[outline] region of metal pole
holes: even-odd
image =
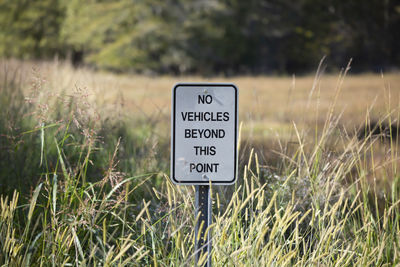
[[[195,236],[196,266],[198,266],[198,262],[202,253],[208,253],[207,259],[203,266],[211,267],[211,235],[210,230],[205,238],[204,237],[205,233],[207,229],[212,222],[212,205],[210,193],[210,185],[197,185],[196,188],[195,199],[196,217],[200,211],[200,216],[195,229]],[[200,238],[198,239],[199,234],[199,230],[201,230]]]

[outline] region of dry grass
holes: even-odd
[[[5,103],[0,118],[0,145],[5,144],[6,152],[0,150],[3,164],[0,170],[8,174],[0,182],[13,180],[17,169],[35,169],[31,176],[39,176],[39,183],[28,197],[17,192],[0,196],[0,264],[7,266],[194,266],[194,226],[196,222],[193,204],[193,187],[176,187],[168,181],[168,166],[159,163],[168,162],[168,156],[155,156],[168,150],[169,121],[170,89],[176,81],[201,81],[198,77],[173,78],[169,77],[154,78],[93,72],[85,69],[75,70],[65,63],[25,63],[9,61],[2,64],[6,71],[1,71],[1,103]],[[241,77],[229,79],[240,87],[241,118],[245,125],[241,143],[240,180],[234,187],[212,187],[214,211],[213,223],[209,230],[213,233],[212,261],[214,266],[397,266],[400,262],[400,186],[397,145],[393,134],[385,146],[370,135],[361,140],[345,131],[365,119],[365,111],[376,97],[375,110],[370,113],[380,119],[397,118],[399,77],[393,73],[383,78],[375,75],[349,76],[322,76],[312,91],[314,77],[291,78]],[[252,150],[249,138],[267,144],[269,150],[276,149],[274,162],[264,161],[262,149]],[[27,96],[32,88],[40,92],[27,103],[11,90],[22,89]],[[109,113],[128,119],[128,125],[121,127],[118,116],[96,119]],[[23,176],[23,184],[17,191],[26,186],[28,176]],[[12,80],[14,86],[7,86],[6,78]],[[273,137],[276,145],[264,141]],[[88,179],[100,173],[101,179]],[[73,127],[75,118],[81,127]],[[117,121],[111,124],[106,123],[107,119]],[[228,81],[217,78],[208,81]],[[137,164],[138,159],[149,164]],[[121,170],[129,165],[135,168]],[[10,123],[21,127],[9,127]],[[148,118],[141,121],[137,117]]]
[[[49,87],[61,90],[70,90],[75,87],[86,88],[103,107],[107,108],[118,102],[123,102],[123,108],[128,112],[142,113],[149,116],[160,112],[168,117],[170,113],[171,87],[178,82],[233,82],[240,88],[240,119],[245,122],[245,128],[253,128],[261,134],[270,129],[278,129],[293,121],[303,121],[314,122],[317,115],[319,120],[324,120],[335,96],[339,80],[337,74],[322,75],[317,77],[312,75],[299,77],[292,76],[272,77],[267,76],[249,77],[234,77],[230,78],[220,77],[207,78],[201,77],[180,77],[162,76],[158,77],[140,76],[124,74],[122,75],[92,71],[88,69],[75,69],[69,64],[57,62],[33,62],[1,61],[2,68],[17,69],[21,70],[22,76],[21,78],[25,84],[29,83],[36,72],[40,72],[47,81]],[[397,107],[400,102],[400,73],[351,75],[351,70],[343,83],[336,105],[336,114],[343,113],[340,120],[348,126],[363,122],[368,108],[374,107],[372,116],[378,117],[387,112],[388,107]]]
[[[351,75],[351,69],[343,80],[336,74],[321,75],[317,70],[317,75],[297,77],[293,76],[273,77],[264,76],[254,77],[215,77],[211,78],[197,77],[175,77],[167,76],[155,77],[97,72],[85,68],[75,69],[69,64],[61,62],[22,62],[14,60],[1,62],[2,68],[7,68],[9,73],[19,70],[22,87],[28,89],[33,78],[38,72],[45,80],[43,86],[52,90],[69,92],[75,88],[83,88],[88,91],[89,97],[104,114],[116,113],[136,117],[142,117],[148,120],[158,120],[154,128],[155,134],[163,138],[169,138],[169,125],[171,97],[171,89],[176,82],[233,82],[240,88],[239,106],[240,120],[243,124],[241,137],[248,142],[248,150],[255,146],[263,161],[273,165],[276,157],[274,150],[281,150],[281,142],[287,142],[289,151],[291,142],[297,144],[294,123],[302,135],[307,135],[312,142],[316,133],[323,128],[329,112],[332,107],[332,115],[338,119],[337,127],[343,127],[351,137],[357,130],[364,125],[366,120],[377,120],[390,115],[395,123],[399,113],[400,97],[400,73]],[[378,145],[373,165],[381,169],[386,160],[388,147]],[[338,146],[334,143],[337,148],[345,145]]]

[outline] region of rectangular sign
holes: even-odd
[[[236,181],[237,171],[237,135],[238,113],[238,90],[236,86],[232,84],[201,84],[181,83],[174,86],[172,93],[171,136],[171,179],[175,184],[196,185],[209,184],[209,180],[214,184],[221,184],[225,185],[232,184]]]

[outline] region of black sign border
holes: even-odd
[[[238,89],[235,84],[229,83],[179,83],[174,86],[173,91],[172,120],[172,145],[171,143],[172,154],[171,174],[170,178],[175,184],[186,185],[208,185],[210,182],[214,185],[226,185],[235,184],[237,177],[237,155],[238,123]],[[235,122],[234,154],[234,176],[232,180],[226,181],[178,181],[175,177],[175,153],[176,137],[175,133],[176,125],[176,89],[181,86],[182,87],[233,87],[235,94]]]

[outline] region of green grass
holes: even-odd
[[[0,210],[0,265],[5,266],[194,266],[194,227],[197,217],[194,213],[194,188],[190,186],[177,187],[168,180],[169,140],[155,130],[164,118],[155,116],[144,118],[138,114],[116,114],[105,113],[89,101],[85,91],[79,88],[66,92],[55,93],[38,72],[30,90],[23,90],[17,75],[3,72],[1,84],[0,142],[1,146],[0,181],[1,185]],[[267,166],[262,156],[249,146],[248,140],[240,139],[240,178],[236,185],[228,187],[212,187],[213,210],[212,239],[212,260],[214,266],[393,266],[400,265],[400,180],[397,167],[398,148],[394,132],[388,144],[382,145],[380,139],[372,136],[359,140],[339,125],[340,117],[333,112],[336,104],[334,97],[322,128],[319,123],[311,130],[292,125],[296,137],[290,144],[277,140],[280,150],[275,152],[274,166]],[[389,109],[380,119],[397,121],[399,111]],[[336,92],[340,94],[341,84],[346,83],[344,74],[339,77]],[[387,164],[383,166],[376,163],[376,157],[384,154]],[[385,179],[387,187],[377,184]]]

